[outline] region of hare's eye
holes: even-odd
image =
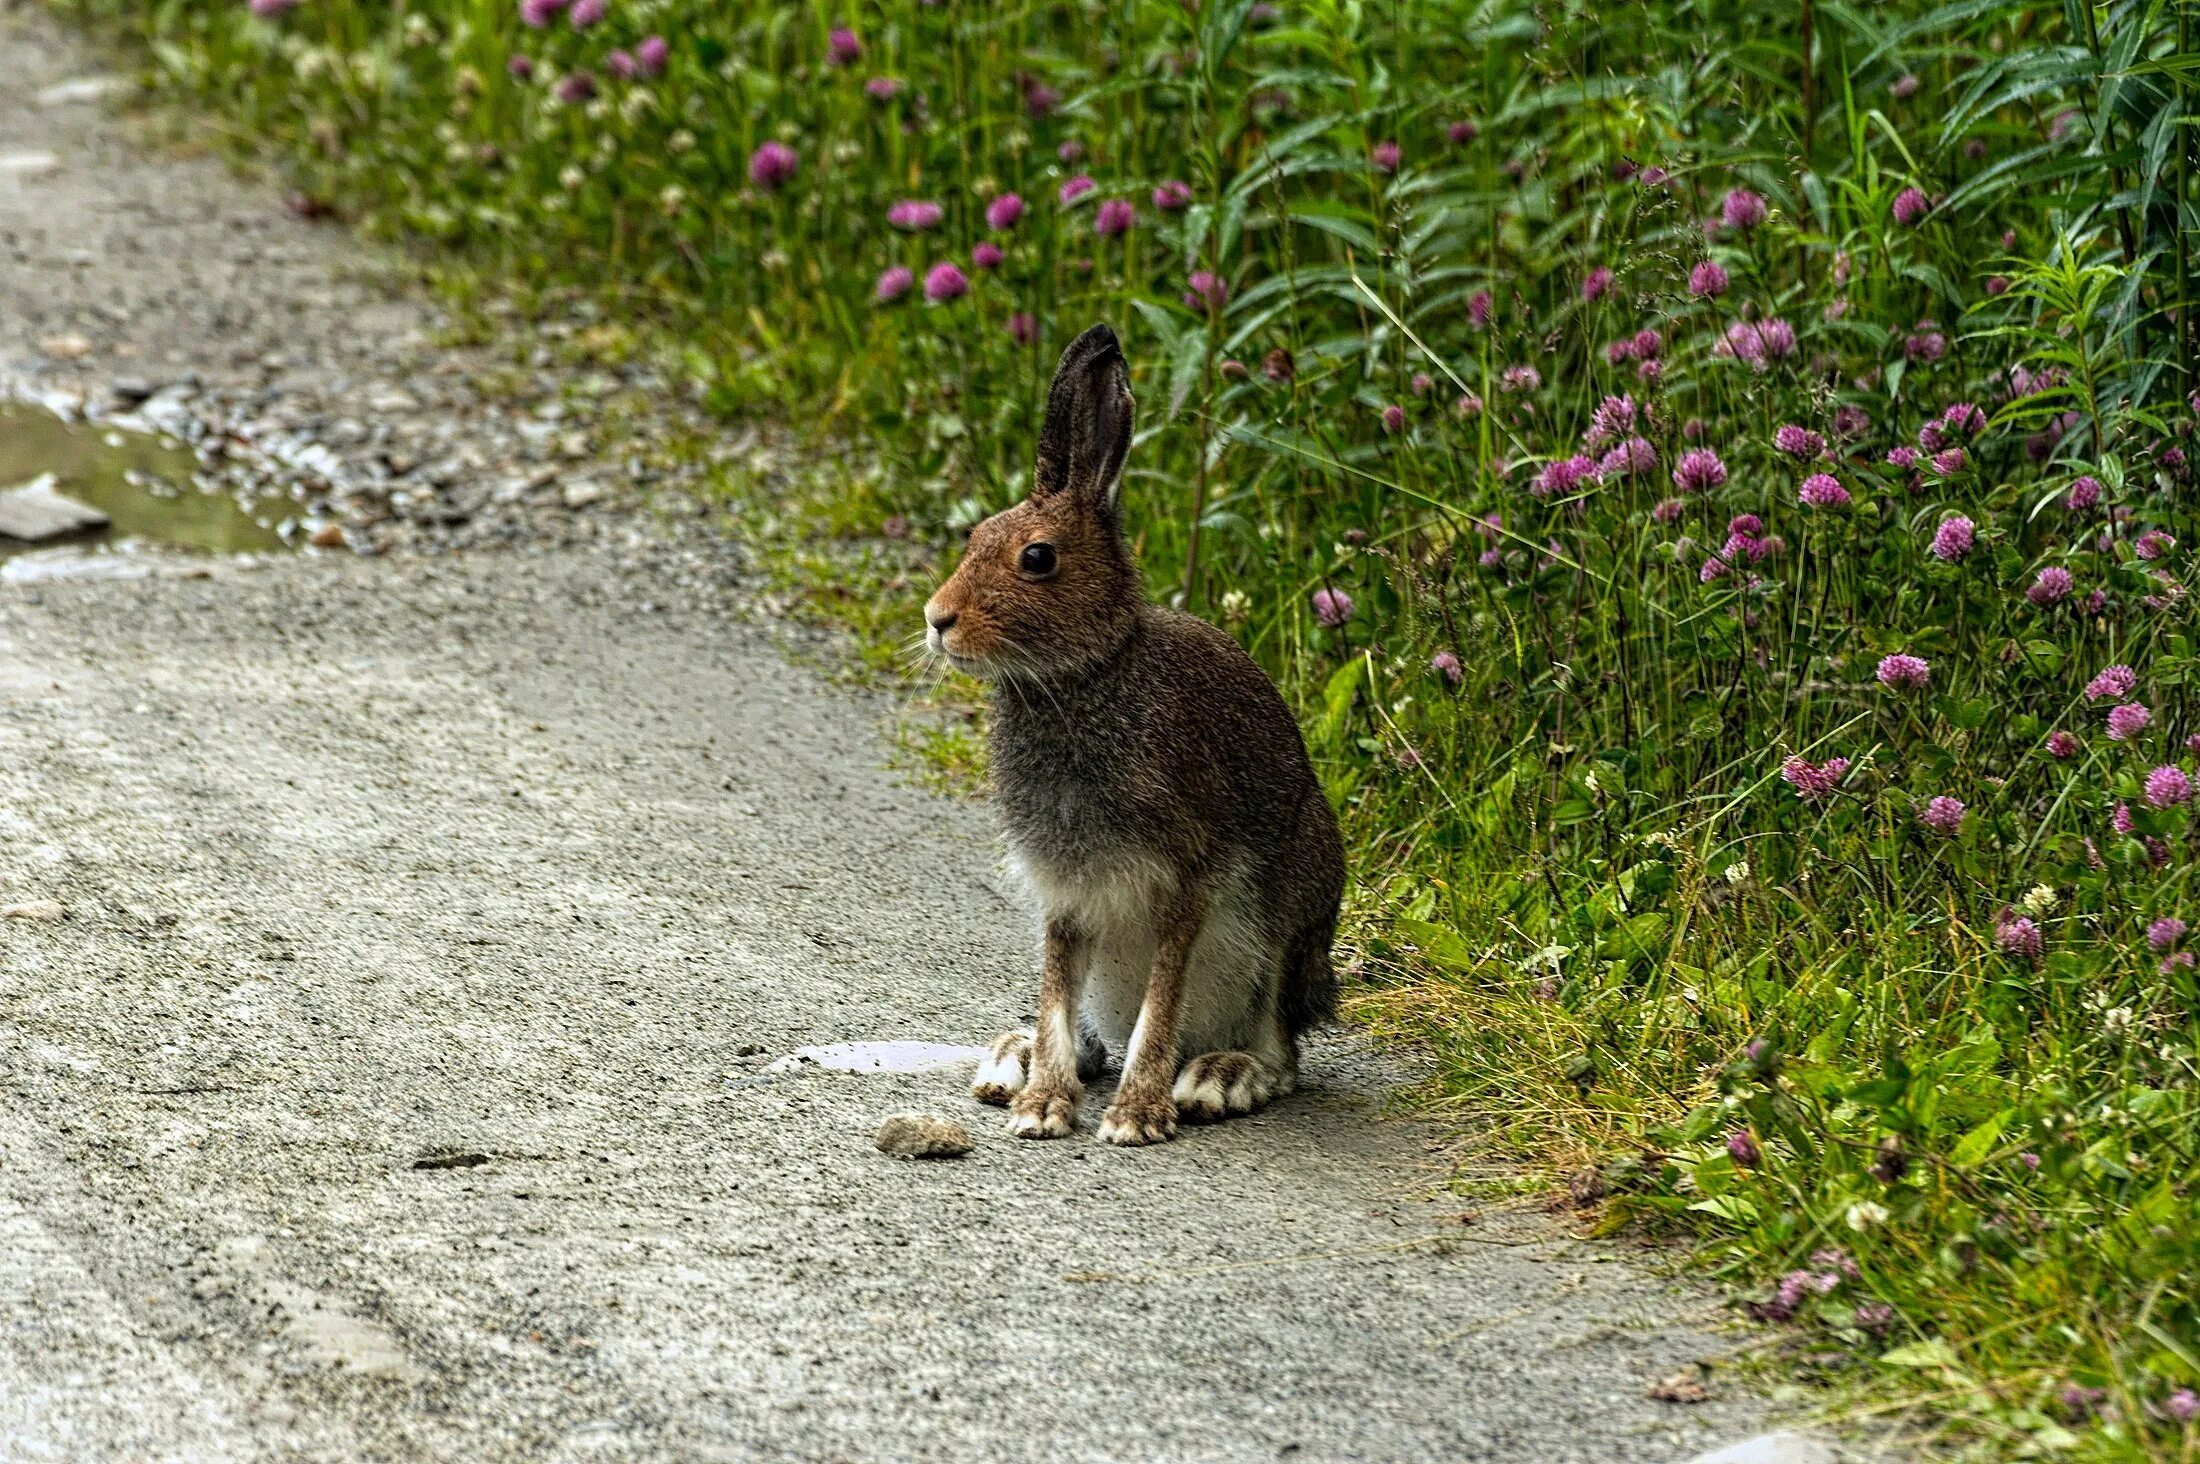
[[[1043,542],[1033,542],[1023,547],[1019,559],[1019,569],[1023,574],[1043,579],[1054,574],[1058,566],[1057,555],[1053,545]]]

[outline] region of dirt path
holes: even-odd
[[[771,1066],[799,1046],[855,1041],[979,1042],[1029,1009],[1029,918],[999,875],[986,810],[927,797],[885,773],[877,707],[824,687],[714,593],[722,550],[630,554],[588,547],[453,558],[327,556],[120,580],[0,588],[0,902],[59,901],[67,918],[0,922],[0,1460],[545,1459],[1670,1460],[1749,1430],[1754,1405],[1651,1403],[1647,1384],[1726,1348],[1709,1305],[1519,1213],[1457,1224],[1462,1202],[1428,1200],[1423,1130],[1370,1117],[1393,1073],[1342,1038],[1313,1053],[1305,1091],[1268,1114],[1146,1152],[1009,1140],[951,1072],[870,1077]],[[0,10],[0,154],[53,153],[46,175],[0,178],[0,370],[88,386],[120,359],[246,393],[273,353],[302,373],[284,392],[341,396],[403,361],[433,377],[417,306],[375,303],[332,274],[352,248],[206,164],[148,160],[96,106],[30,98],[92,65],[34,17]],[[872,1149],[879,1116],[913,1106],[965,1118],[980,1140],[965,1160],[912,1165]],[[517,499],[471,518],[524,545],[547,514],[583,540],[632,538],[620,517]],[[479,408],[455,396],[406,409],[424,433],[461,437]],[[91,356],[53,360],[39,339],[97,329]]]

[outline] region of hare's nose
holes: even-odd
[[[929,617],[929,625],[935,633],[943,634],[954,627],[959,618],[959,614],[951,612]]]

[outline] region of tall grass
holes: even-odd
[[[515,292],[578,289],[665,348],[719,407],[780,412],[886,455],[889,475],[846,485],[836,525],[900,518],[947,557],[961,529],[1020,492],[1052,353],[1094,318],[1126,334],[1144,424],[1127,495],[1152,585],[1232,627],[1294,696],[1355,850],[1360,1018],[1437,1053],[1442,1097],[1473,1113],[1491,1145],[1577,1163],[1576,1191],[1616,1222],[1654,1214],[1688,1225],[1812,1365],[1934,1403],[1992,1445],[2113,1458],[2200,1458],[2196,1061],[2191,883],[2192,471],[2192,38],[2185,4],[1522,3],[1518,0],[789,5],[622,0],[592,25],[473,0],[431,7],[317,0],[268,18],[206,0],[74,0],[149,42],[152,74],[288,146],[302,186],[366,225],[441,241]],[[888,221],[908,200],[939,204],[936,224]]]

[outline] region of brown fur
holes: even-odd
[[[1229,636],[1192,617],[1148,605],[1120,526],[1117,490],[1133,422],[1126,366],[1112,332],[1094,326],[1066,350],[1051,390],[1030,498],[979,525],[957,570],[926,607],[932,647],[997,685],[992,761],[1012,850],[1046,908],[1040,1011],[1025,1063],[996,1046],[974,1090],[992,1102],[1009,1093],[1012,1130],[1040,1138],[1066,1132],[1081,1094],[1081,1052],[1093,1032],[1126,1045],[1124,1077],[1101,1133],[1115,1143],[1150,1143],[1174,1134],[1179,1098],[1201,1119],[1248,1111],[1295,1081],[1297,1035],[1332,1013],[1336,991],[1329,958],[1343,876],[1340,840],[1295,724],[1269,680]],[[1052,563],[1026,556],[1032,545],[1046,545]]]

